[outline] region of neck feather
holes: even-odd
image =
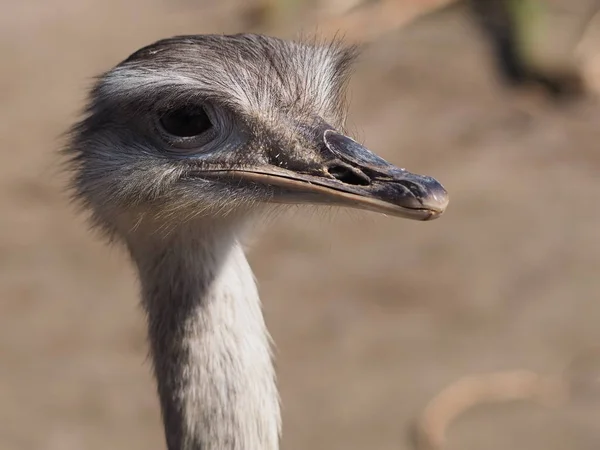
[[[168,238],[147,240],[130,239],[129,247],[140,274],[144,307],[147,313],[150,345],[158,387],[168,450],[276,450],[278,446],[280,423],[279,403],[267,332],[253,275],[232,227],[198,227],[191,231],[178,231]]]

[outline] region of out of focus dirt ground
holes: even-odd
[[[259,281],[268,323],[277,344],[277,364],[283,402],[285,449],[391,450],[412,448],[410,428],[427,403],[443,388],[466,375],[527,368],[544,376],[561,376],[578,359],[577,377],[586,380],[564,400],[546,407],[528,401],[476,407],[451,425],[447,449],[597,450],[600,446],[600,397],[595,385],[600,373],[600,106],[592,100],[560,108],[537,102],[525,103],[496,83],[478,32],[459,10],[425,20],[399,31],[385,33],[365,50],[352,83],[351,130],[371,148],[404,168],[438,177],[451,193],[450,207],[442,219],[424,224],[347,211],[300,210],[266,225],[249,255]],[[200,1],[33,0],[5,2],[0,3],[0,442],[1,450],[164,449],[162,432],[146,350],[144,325],[133,272],[120,249],[106,247],[67,203],[57,163],[60,134],[76,117],[92,78],[150,41],[176,34],[244,31],[239,3]]]

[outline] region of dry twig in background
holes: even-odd
[[[528,370],[517,370],[465,376],[446,387],[429,402],[411,430],[416,450],[443,450],[446,441],[448,428],[458,417],[474,407],[486,404],[493,404],[520,401],[534,402],[542,406],[557,407],[577,398],[587,397],[593,390],[597,390],[600,379],[597,374],[599,349],[592,349],[576,356],[567,367],[562,376],[544,376]]]
[[[500,372],[488,374],[466,376],[446,387],[430,401],[417,421],[415,427],[415,446],[417,450],[440,450],[444,448],[448,428],[459,416],[475,406],[483,404],[490,404],[524,400],[537,402],[543,405],[556,405],[562,403],[567,395],[566,386],[560,378],[542,376],[534,372],[523,370]]]

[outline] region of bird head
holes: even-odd
[[[130,225],[133,217],[142,222],[146,218],[173,223],[204,215],[224,216],[250,210],[261,204],[325,204],[352,207],[418,220],[429,220],[441,215],[449,202],[445,189],[433,178],[408,172],[385,161],[344,133],[345,89],[356,50],[335,43],[297,42],[247,34],[234,36],[214,35],[183,36],[162,40],[141,49],[100,77],[92,91],[84,117],[73,127],[68,148],[76,196],[91,209],[98,222],[111,228],[122,219]]]

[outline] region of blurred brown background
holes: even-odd
[[[600,397],[594,383],[600,375],[600,207],[600,107],[593,98],[559,105],[500,86],[480,34],[460,6],[399,29],[383,29],[365,50],[351,85],[352,101],[350,128],[360,140],[396,164],[440,179],[452,195],[448,211],[439,221],[416,223],[354,212],[304,209],[266,224],[249,254],[260,285],[268,323],[277,344],[277,364],[283,403],[285,449],[413,449],[412,426],[427,404],[443,389],[463,376],[526,369],[545,377],[561,377],[573,390],[544,406],[528,401],[477,406],[451,424],[446,449],[600,449]],[[93,77],[153,40],[177,34],[258,30],[292,38],[299,30],[314,31],[319,15],[331,14],[307,1],[262,25],[245,1],[171,0],[3,0],[0,11],[0,450],[164,449],[164,441],[146,349],[143,317],[139,308],[135,276],[121,249],[106,247],[67,203],[56,152],[61,144],[60,134],[76,117]]]

